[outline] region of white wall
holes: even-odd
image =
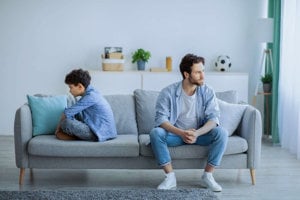
[[[105,46],[122,46],[126,57],[126,70],[136,69],[131,63],[130,56],[133,51],[141,47],[151,51],[152,57],[148,64],[148,67],[164,66],[165,56],[173,56],[173,67],[175,71],[183,55],[190,52],[204,56],[207,60],[206,69],[212,70],[213,59],[222,54],[230,55],[233,64],[231,72],[246,72],[250,74],[249,93],[253,93],[256,79],[251,79],[258,71],[260,55],[260,45],[252,38],[256,31],[254,26],[257,18],[261,17],[263,8],[261,0],[253,0],[249,1],[241,0],[155,0],[149,1],[141,0],[0,0],[0,85],[1,89],[0,118],[0,135],[13,134],[13,123],[15,110],[26,101],[26,94],[44,93],[49,94],[59,94],[67,91],[64,81],[65,74],[74,68],[101,69],[101,55]]]

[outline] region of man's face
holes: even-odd
[[[201,63],[193,64],[194,65],[190,68],[192,69],[191,72],[188,77],[189,82],[192,84],[199,86],[204,84],[204,67],[203,63],[199,62]]]
[[[70,92],[74,97],[81,96],[83,95],[85,90],[84,89],[83,85],[81,84],[76,85],[72,84],[68,84],[70,90],[69,90]]]

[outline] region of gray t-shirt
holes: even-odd
[[[191,96],[189,96],[185,93],[183,89],[182,88],[182,92],[180,96],[181,111],[179,115],[177,120],[174,125],[179,128],[184,129],[182,130],[193,129],[197,129],[197,123],[196,104],[196,93],[195,93]]]

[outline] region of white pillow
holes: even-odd
[[[228,132],[228,136],[231,136],[237,128],[240,122],[246,108],[246,105],[228,103],[219,99],[218,98],[218,102],[220,110],[220,119],[219,121],[221,126],[227,130]]]
[[[238,96],[237,91],[233,90],[227,90],[229,91],[217,92],[215,93],[217,98],[226,102],[231,103],[238,103]]]

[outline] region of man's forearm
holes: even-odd
[[[173,133],[177,135],[182,136],[182,135],[184,131],[184,130],[181,129],[176,127],[170,123],[169,122],[165,122],[161,124],[160,127],[163,128],[169,132]]]
[[[207,133],[211,130],[217,126],[216,122],[209,120],[211,121],[208,121],[201,127],[197,130],[196,131],[197,137],[203,135]]]

